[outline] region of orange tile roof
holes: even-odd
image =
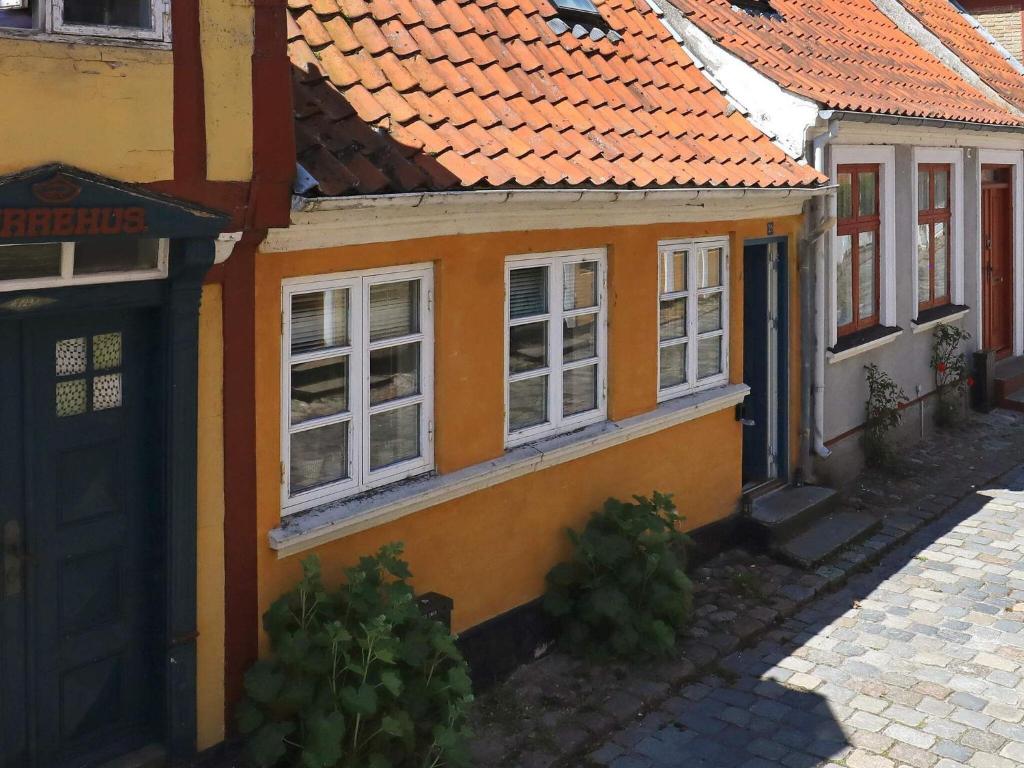
[[[903,5],[930,31],[968,66],[976,72],[982,80],[1006,100],[1019,109],[1024,109],[1024,77],[1018,68],[1004,58],[1003,54],[972,25],[959,9],[948,0],[900,0]]]
[[[812,169],[793,161],[743,117],[699,71],[645,0],[596,0],[604,20],[622,39],[577,39],[571,30],[555,32],[557,14],[548,0],[289,0],[288,31],[290,59],[293,65],[298,159],[325,196],[475,188],[544,187],[653,188],[679,186],[805,187],[823,181]]]
[[[1023,123],[1003,107],[988,99],[906,34],[870,0],[770,0],[778,15],[755,15],[731,6],[729,0],[671,0],[688,18],[722,46],[792,92],[806,97],[832,109],[1003,125],[1019,125]]]

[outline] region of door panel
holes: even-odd
[[[1009,185],[984,187],[982,191],[982,274],[984,347],[998,351],[996,356],[1003,357],[1010,353],[1012,344],[1013,313],[1012,234],[1012,199]]]
[[[162,614],[159,489],[154,471],[158,411],[153,393],[154,353],[157,327],[147,312],[125,312],[22,322],[24,436],[23,499],[26,546],[31,555],[27,575],[30,596],[26,603],[28,655],[34,671],[27,694],[29,765],[39,768],[87,767],[157,739],[161,684],[155,663],[161,642],[158,617]]]

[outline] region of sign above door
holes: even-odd
[[[40,167],[0,178],[0,243],[52,242],[56,240],[82,240],[126,236],[151,238],[214,237],[227,227],[230,218],[223,213],[152,192],[141,187],[98,176],[69,166],[54,164]]]

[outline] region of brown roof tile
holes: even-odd
[[[547,24],[557,15],[547,0],[289,0],[289,50],[293,62],[299,160],[327,195],[520,186],[593,186],[640,187],[689,185],[782,186],[814,185],[822,180],[811,170],[787,158],[780,149],[737,114],[725,117],[727,102],[690,61],[654,11],[642,0],[596,0],[604,18],[622,39],[578,39]]]

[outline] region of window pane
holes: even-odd
[[[569,416],[597,409],[597,364],[566,371],[563,375],[563,416]]]
[[[314,361],[292,365],[291,370],[291,424],[298,424],[313,419],[341,413],[348,410],[349,376],[349,359],[345,357]]]
[[[159,240],[151,239],[113,239],[97,241],[83,241],[76,243],[74,254],[74,275],[85,275],[109,272],[152,270],[158,268]]]
[[[931,301],[930,271],[931,271],[929,242],[930,238],[930,226],[926,224],[918,224],[917,280],[918,300],[921,304]]]
[[[721,248],[704,249],[698,252],[697,273],[697,288],[717,287],[722,285],[722,274],[721,265],[723,252]]]
[[[87,354],[86,347],[87,343],[85,336],[60,340],[55,343],[55,372],[57,376],[65,376],[73,374],[84,373],[87,368]]]
[[[563,358],[565,362],[572,362],[597,356],[597,314],[592,314],[565,318],[563,322]]]
[[[150,5],[151,0],[64,0],[64,22],[72,24],[114,26],[149,29],[153,27]]]
[[[122,382],[120,373],[111,373],[111,374],[96,376],[93,380],[93,399],[92,406],[94,411],[105,410],[120,407],[122,403]]]
[[[418,280],[372,285],[370,289],[370,341],[405,336],[419,332],[419,296],[420,284]]]
[[[598,262],[581,262],[583,263],[567,264],[563,266],[563,309],[568,310],[579,309],[596,306],[597,302],[598,268]]]
[[[697,355],[698,359],[697,366],[697,376],[698,380],[721,373],[722,335],[709,338],[698,340]]]
[[[0,27],[30,29],[34,26],[34,22],[32,9],[28,7],[28,0],[8,0],[8,4],[0,3]]]
[[[876,315],[875,298],[876,277],[875,272],[875,235],[873,231],[859,233],[859,287],[859,319],[864,319]]]
[[[928,170],[923,168],[919,168],[918,177],[918,210],[925,210],[929,209],[931,205],[930,196],[930,182],[931,176]]]
[[[370,469],[375,470],[400,462],[416,458],[420,455],[420,405],[414,404],[371,416],[370,421]]]
[[[688,250],[679,250],[662,254],[662,292],[667,293],[683,291],[687,290],[687,270]]]
[[[935,181],[935,209],[944,209],[948,208],[949,202],[949,181],[950,175],[948,170],[937,170],[934,175]]]
[[[55,386],[55,402],[56,416],[61,417],[79,415],[86,412],[87,407],[86,400],[86,379],[72,379],[57,382]]]
[[[838,176],[837,205],[837,215],[839,219],[849,219],[852,215],[852,175],[848,172],[839,171]]]
[[[837,238],[838,251],[836,255],[837,265],[837,325],[843,326],[853,321],[852,255],[852,236],[844,235]]]
[[[935,292],[935,299],[948,297],[949,293],[948,266],[948,253],[947,230],[946,223],[939,222],[934,225],[935,229],[935,256],[934,260]]]
[[[660,348],[660,360],[659,364],[660,378],[660,388],[665,389],[686,383],[686,367],[687,343],[683,343]]]
[[[420,343],[416,342],[370,351],[370,404],[372,405],[418,394],[420,390]]]
[[[93,367],[97,370],[104,370],[120,367],[122,362],[122,336],[120,332],[112,332],[103,334],[94,335],[92,339],[93,353]]]
[[[311,293],[292,295],[291,300],[291,353],[296,354],[327,348],[345,346],[349,345],[349,290],[345,288]]]
[[[877,174],[873,171],[863,171],[858,173],[859,216],[873,216],[876,212],[876,186]]]
[[[512,319],[544,314],[548,311],[547,294],[547,267],[533,267],[529,268],[511,270],[509,280],[509,312]]]
[[[659,335],[660,340],[667,340],[687,336],[686,320],[687,298],[683,297],[678,299],[662,300],[660,304],[659,322],[660,326]]]
[[[519,373],[545,367],[547,363],[547,320],[510,327],[509,332],[509,373]]]
[[[0,280],[25,279],[60,276],[61,245],[57,243],[45,243],[41,244],[28,244],[0,247]]]
[[[349,422],[342,422],[295,433],[290,437],[290,492],[293,494],[325,484],[345,479],[348,475],[348,454]]]
[[[547,376],[545,375],[509,383],[509,431],[512,432],[544,423],[548,420],[547,411]]]
[[[718,330],[722,328],[722,293],[715,293],[698,297],[698,332],[701,333]]]

